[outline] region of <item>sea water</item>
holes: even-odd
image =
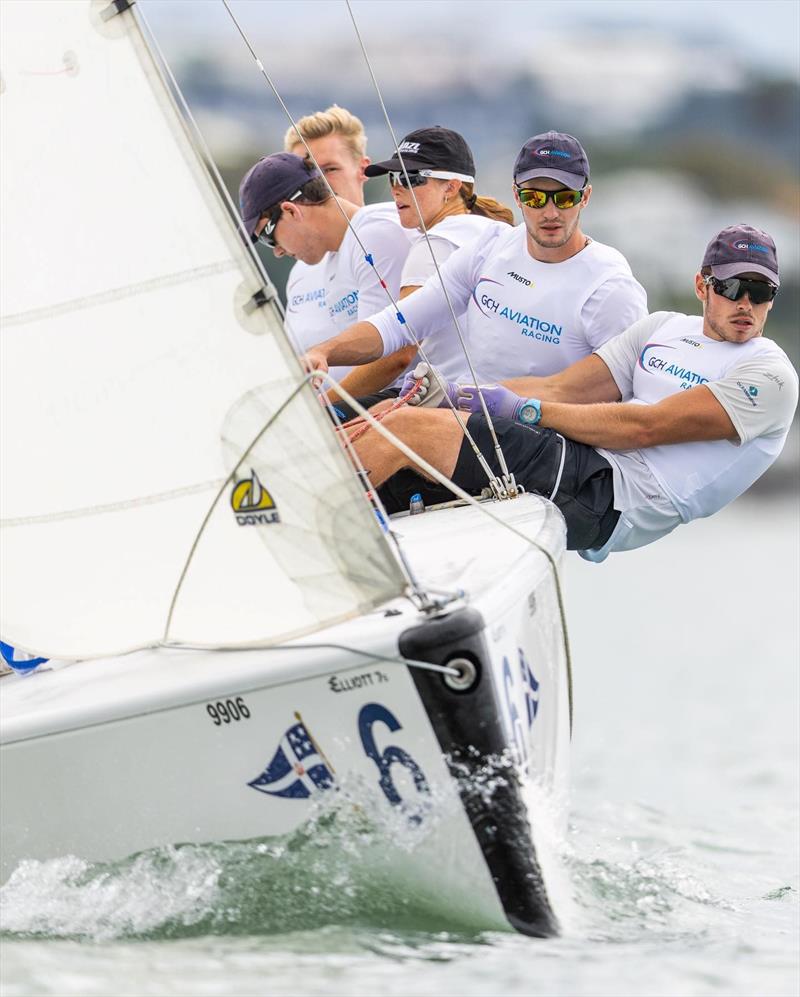
[[[551,879],[564,933],[555,939],[535,940],[508,933],[481,933],[450,920],[447,911],[418,910],[369,878],[362,850],[381,846],[379,830],[334,812],[322,815],[314,827],[280,840],[153,851],[110,866],[94,866],[72,857],[20,866],[2,891],[2,991],[4,995],[317,995],[393,994],[550,995],[795,995],[798,991],[798,570],[798,510],[794,503],[746,498],[712,519],[685,527],[652,547],[591,566],[570,554],[564,571],[574,665],[575,713],[571,818],[567,837],[551,843],[560,872]]]

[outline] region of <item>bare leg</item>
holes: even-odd
[[[415,409],[404,407],[386,416],[382,424],[430,464],[447,477],[452,477],[464,436],[461,427],[450,410],[428,409]],[[358,440],[354,446],[374,486],[378,487],[399,470],[406,467],[424,473],[417,465],[376,431],[371,430]]]

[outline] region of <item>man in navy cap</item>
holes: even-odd
[[[775,244],[768,234],[744,224],[723,229],[709,244],[693,286],[702,307],[702,317],[663,311],[650,315],[563,372],[548,377],[515,379],[508,387],[489,385],[482,390],[509,468],[519,485],[550,498],[564,512],[569,546],[590,560],[602,560],[611,552],[639,548],[667,534],[679,524],[713,514],[746,490],[775,460],[783,448],[798,400],[798,376],[782,349],[762,334],[780,284]],[[406,444],[467,492],[478,493],[487,482],[451,410],[406,407],[388,415],[383,423]],[[412,462],[373,431],[355,445],[376,487]],[[500,472],[492,440],[473,387],[450,387],[449,395],[459,408],[469,412],[468,429],[496,474]]]
[[[383,307],[387,299],[381,279],[396,298],[399,289],[402,267],[410,248],[408,237],[400,225],[393,205],[389,203],[362,207],[342,197],[335,198],[320,172],[301,157],[292,153],[281,152],[260,159],[247,173],[240,184],[240,210],[248,236],[271,248],[276,257],[290,256],[312,266],[325,260],[325,298],[332,327],[341,329]]]
[[[581,214],[591,197],[588,159],[580,143],[570,135],[552,131],[527,140],[514,165],[514,197],[522,213],[524,223],[514,228],[496,221],[483,236],[453,254],[440,270],[455,314],[461,316],[461,327],[477,377],[487,381],[527,374],[541,376],[557,372],[585,356],[647,314],[646,293],[633,276],[626,260],[617,250],[591,239],[581,228]],[[330,364],[360,364],[394,352],[409,343],[409,328],[420,341],[452,326],[451,310],[436,274],[402,306],[402,317],[391,306],[315,347],[305,355],[308,368],[326,370]],[[407,152],[413,169],[421,150]]]

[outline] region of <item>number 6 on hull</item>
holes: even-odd
[[[384,794],[392,805],[406,807],[395,785],[391,773],[391,766],[395,763],[401,764],[410,771],[418,793],[429,794],[430,790],[426,777],[417,764],[403,748],[393,745],[387,746],[381,754],[377,748],[373,732],[374,723],[383,722],[393,733],[403,728],[393,714],[385,707],[376,703],[371,703],[364,706],[359,713],[358,722],[359,733],[365,753],[374,761],[380,773],[379,784]],[[419,824],[423,816],[418,809],[409,814],[409,820],[415,824]]]

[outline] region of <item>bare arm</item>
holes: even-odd
[[[739,437],[730,418],[721,404],[706,386],[698,386],[672,395],[653,405],[631,403],[615,404],[572,404],[544,400],[540,425],[557,430],[573,440],[594,446],[620,450],[645,448],[665,444],[714,440],[737,441]]]
[[[600,402],[615,402],[620,400],[621,394],[607,366],[599,356],[593,354],[578,361],[562,371],[545,377],[521,377],[502,381],[503,385],[524,398],[531,397],[556,402],[566,402],[582,405]]]
[[[391,384],[405,371],[416,355],[417,348],[414,344],[350,371],[341,381],[341,386],[349,392],[352,397],[359,398],[374,394]],[[335,404],[341,397],[334,387],[327,390],[328,401]]]
[[[366,364],[381,357],[383,353],[383,342],[377,328],[369,322],[363,320],[349,327],[337,336],[316,345],[306,352],[302,359],[307,371],[319,370],[325,372],[332,366],[344,366]]]
[[[353,397],[359,398],[376,393],[392,383],[412,363],[417,352],[416,344],[410,345],[379,359],[363,365],[351,371],[342,379],[341,384]],[[400,290],[399,299],[401,300],[418,289],[418,285],[405,286]],[[342,397],[332,388],[327,391],[328,402],[335,404]]]

